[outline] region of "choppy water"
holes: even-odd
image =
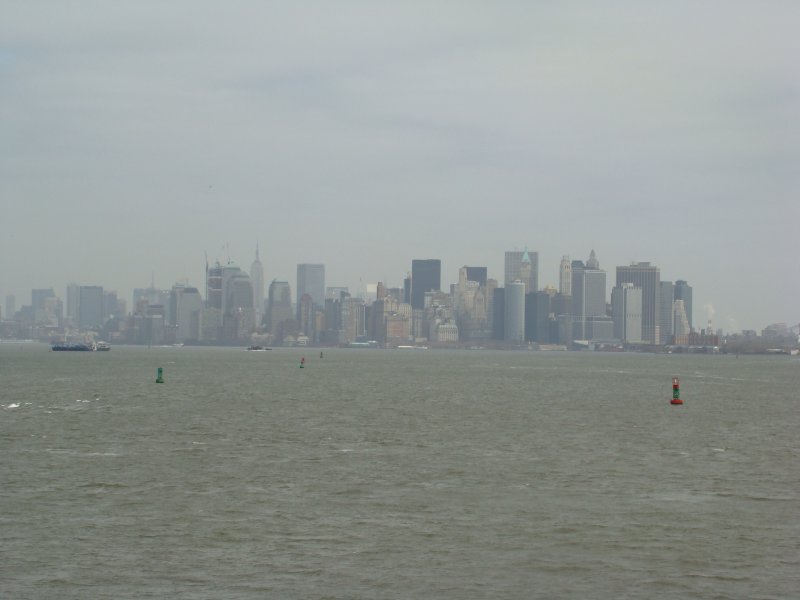
[[[800,598],[800,361],[787,358],[484,352],[326,350],[322,361],[315,350],[253,353],[238,349],[115,348],[109,353],[52,353],[44,346],[0,347],[0,598],[437,598]],[[680,375],[684,407],[669,406],[671,375]],[[165,368],[166,384],[154,384],[157,366]],[[297,369],[301,353],[308,358],[306,369]]]

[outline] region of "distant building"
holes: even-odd
[[[254,295],[251,281],[249,275],[243,271],[239,270],[224,280],[225,290],[225,299],[223,313],[223,328],[225,340],[247,340],[255,327],[255,310],[253,306]]]
[[[635,262],[628,266],[617,266],[616,271],[616,285],[620,286],[625,283],[630,283],[642,289],[642,341],[649,344],[660,344],[659,334],[660,302],[660,269],[648,262]]]
[[[79,314],[78,325],[80,329],[98,329],[103,325],[104,319],[104,309],[103,286],[80,286],[79,291]]]
[[[505,339],[505,287],[495,287],[492,291],[492,307],[490,313],[492,316],[492,325],[493,339],[500,341]]]
[[[674,330],[674,299],[675,287],[673,283],[669,281],[661,281],[659,284],[659,344],[664,345],[671,344],[673,340]]]
[[[202,330],[204,305],[198,288],[176,284],[172,289],[170,296],[169,324],[176,328],[176,341],[181,342],[202,339]],[[214,334],[210,339],[217,339],[217,329],[222,323],[216,323],[216,319],[211,315],[215,327]]]
[[[504,311],[505,322],[504,333],[504,340],[508,343],[521,345],[525,339],[525,294],[526,284],[518,280],[506,284],[504,302],[505,306]]]
[[[487,282],[488,269],[485,267],[465,266],[466,272],[466,277],[468,281],[473,281],[477,282],[480,286],[486,286]]]
[[[641,328],[642,324],[642,290],[629,283],[625,283],[620,286],[615,286],[612,290],[612,316],[614,324],[614,337],[626,343],[637,344],[642,342]]]
[[[438,291],[441,289],[441,261],[438,259],[414,259],[412,262],[411,285],[411,304],[414,309],[425,309],[425,292]]]
[[[5,302],[6,308],[6,318],[10,320],[13,319],[16,312],[16,305],[15,296],[12,294],[6,296]]]
[[[504,265],[504,282],[506,286],[516,280],[520,280],[525,286],[526,294],[538,290],[538,253],[525,251],[506,251]]]
[[[674,300],[682,300],[689,328],[691,330],[693,326],[692,317],[692,287],[684,280],[677,280],[675,283],[674,296]]]
[[[572,282],[571,265],[570,259],[568,255],[564,255],[560,263],[559,274],[559,293],[563,296],[571,296],[571,286]]]
[[[283,336],[284,324],[293,319],[292,305],[291,300],[291,291],[289,283],[285,281],[273,280],[269,286],[268,297],[267,322],[267,327],[269,331],[279,342]]]
[[[264,272],[263,265],[260,260],[258,243],[256,247],[255,259],[251,265],[250,273],[251,283],[253,290],[253,306],[256,326],[260,326],[264,317],[265,303],[265,295]]]
[[[550,320],[552,295],[544,291],[538,291],[532,293],[526,294],[525,301],[525,326],[526,332],[525,336],[527,341],[534,342],[541,344],[551,344],[550,327]]]
[[[314,304],[320,307],[324,307],[325,295],[325,269],[324,264],[313,264],[305,263],[297,265],[297,286],[296,291],[298,303],[304,294],[308,293]]]
[[[673,303],[673,311],[674,315],[673,319],[674,325],[674,335],[673,344],[675,339],[683,336],[687,336],[691,331],[685,308],[684,301],[680,299],[676,299]]]
[[[459,341],[459,330],[456,324],[450,321],[446,321],[438,324],[435,329],[435,336],[433,341],[440,343],[454,343]]]
[[[603,320],[606,316],[606,272],[600,269],[594,250],[592,250],[589,259],[585,264],[581,261],[572,261],[571,266],[572,279],[571,288],[571,305],[573,328],[573,339],[587,340],[592,339],[597,335],[593,326],[594,321]],[[606,329],[602,329],[603,335],[605,340]]]
[[[67,297],[66,318],[66,322],[69,327],[77,327],[79,316],[78,308],[79,304],[79,292],[80,286],[74,283],[70,283],[67,287]]]

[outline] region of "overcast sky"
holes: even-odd
[[[148,286],[153,271],[158,288],[185,279],[203,290],[204,257],[233,260],[248,270],[258,240],[267,279],[288,279],[294,289],[297,262],[325,262],[327,286],[379,281],[399,286],[413,258],[442,258],[444,288],[462,265],[485,265],[502,282],[503,251],[527,247],[540,253],[540,285],[557,282],[561,255],[585,260],[593,247],[613,286],[615,267],[637,259],[658,264],[663,280],[687,279],[694,289],[694,324],[704,326],[704,306],[713,307],[715,327],[737,330],[800,320],[800,1],[641,2],[405,2],[29,1],[3,1],[0,16],[0,295],[17,294],[17,306],[29,303],[32,287],[53,287],[63,299],[68,282],[114,288],[130,303],[131,288]]]

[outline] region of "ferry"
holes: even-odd
[[[95,350],[98,351],[110,351],[111,347],[109,343],[104,341],[98,341],[95,345]]]
[[[72,343],[60,342],[52,345],[51,348],[54,351],[73,351],[90,352],[95,350],[94,345],[86,343]]]

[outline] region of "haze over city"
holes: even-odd
[[[181,279],[202,289],[206,257],[249,266],[258,243],[266,281],[276,278],[293,282],[297,263],[324,262],[327,284],[357,291],[367,282],[400,287],[414,258],[441,258],[443,287],[457,280],[461,265],[487,265],[489,276],[502,280],[504,251],[527,248],[539,254],[539,285],[557,284],[561,255],[584,260],[594,248],[604,270],[642,260],[660,266],[662,280],[687,280],[693,287],[696,322],[713,312],[715,324],[727,330],[758,329],[777,321],[797,324],[800,274],[797,245],[800,78],[798,71],[800,7],[795,3],[572,3],[548,4],[305,2],[291,4],[180,2],[156,5],[137,2],[7,3],[0,25],[0,297],[11,294],[28,304],[32,288],[54,288],[61,297],[70,282],[113,289],[130,302],[132,289],[154,283],[165,290]]]

